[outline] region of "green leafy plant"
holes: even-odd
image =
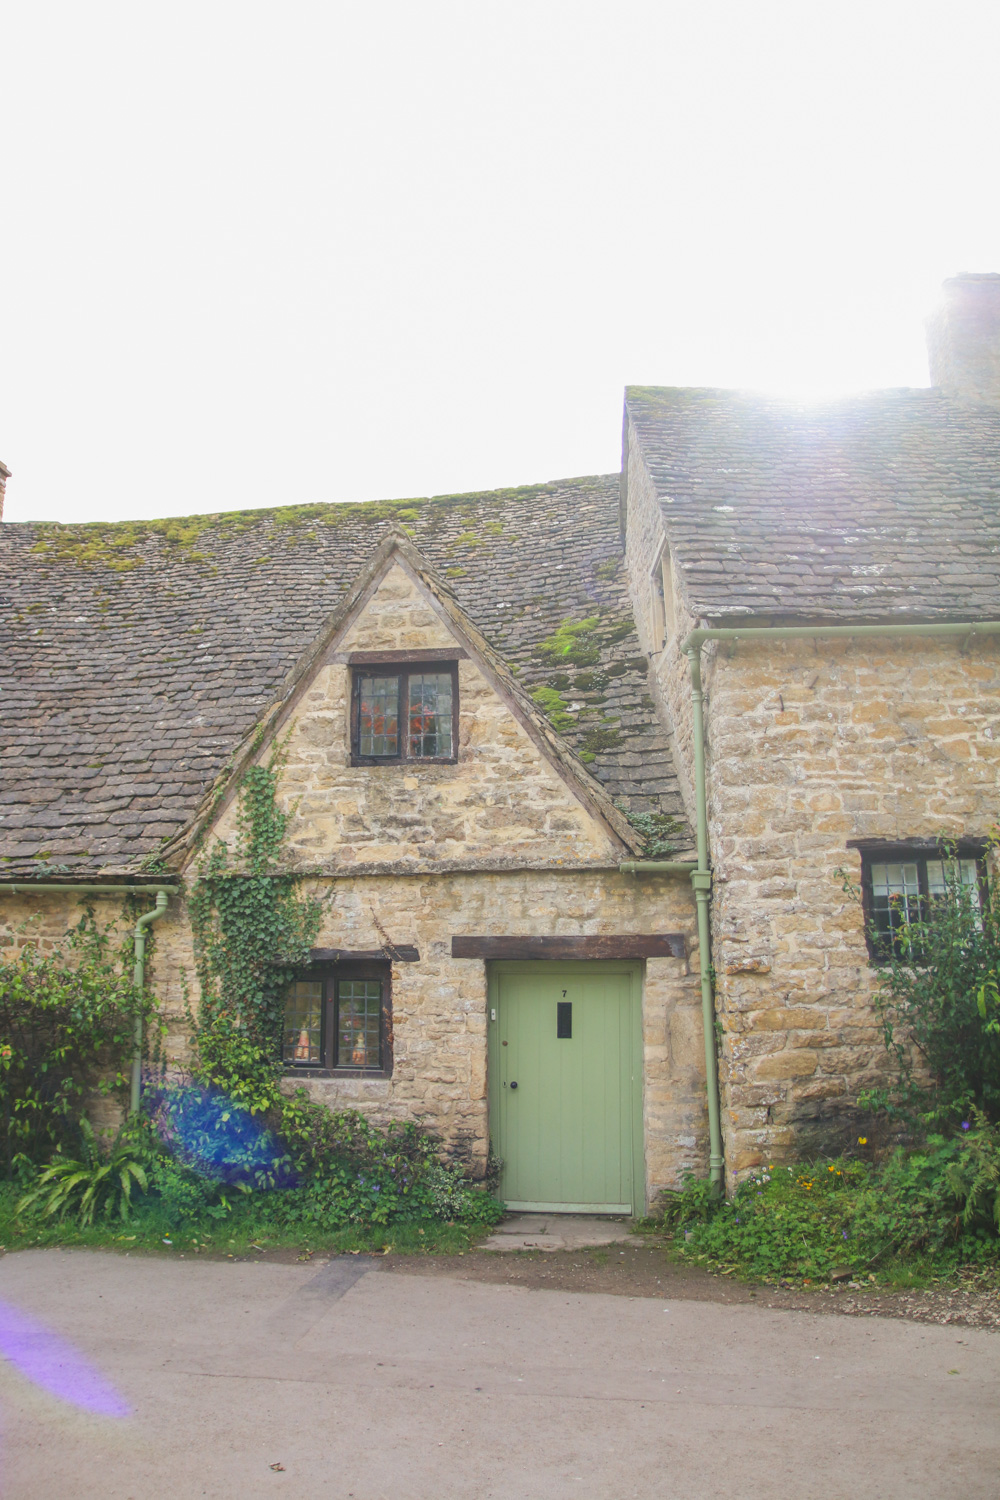
[[[31,942],[0,963],[0,1143],[8,1176],[19,1155],[37,1163],[46,1160],[54,1148],[74,1143],[84,1105],[91,1094],[122,1095],[127,1087],[136,1016],[149,1008],[133,987],[127,946],[116,947],[113,935],[99,928],[92,914],[87,911],[61,944],[44,954]]]
[[[684,825],[672,815],[660,811],[646,812],[631,811],[623,799],[616,799],[615,806],[623,813],[631,825],[640,835],[643,841],[642,856],[646,859],[666,859],[675,852],[678,846],[677,841],[684,836]]]
[[[977,994],[977,1007],[987,1035],[996,1036],[1000,1031],[1000,977],[996,972],[987,975]]]
[[[968,1264],[1000,1268],[1000,1128],[975,1111],[952,1136],[933,1135],[918,1147],[896,1149],[882,1164],[846,1159],[761,1169],[742,1182],[729,1200],[713,1197],[706,1181],[688,1177],[682,1190],[668,1195],[655,1222],[676,1234],[677,1254],[765,1282],[791,1277],[823,1282],[834,1276],[879,1274],[920,1262],[942,1275]]]
[[[276,785],[281,755],[275,754],[268,766],[253,766],[244,774],[237,810],[238,843],[232,854],[224,841],[216,844],[202,865],[191,895],[190,908],[195,937],[201,1000],[196,1037],[211,1072],[212,1030],[231,1038],[234,1032],[242,1032],[248,1045],[277,1056],[284,996],[298,968],[305,964],[319,928],[323,907],[320,899],[299,897],[297,875],[280,870],[279,859],[290,815],[277,806]]]
[[[410,1122],[378,1131],[355,1111],[332,1115],[322,1110],[326,1118],[315,1122],[322,1133],[298,1159],[304,1176],[301,1186],[259,1201],[259,1209],[273,1224],[286,1226],[294,1222],[330,1231],[354,1224],[384,1225],[435,1220],[491,1225],[503,1217],[503,1208],[488,1192],[465,1182],[460,1165],[441,1162],[436,1141]]]
[[[671,815],[660,812],[630,814],[630,822],[643,838],[643,858],[653,860],[667,858],[676,851],[678,845],[677,841],[684,834],[683,825]]]
[[[881,959],[875,998],[885,1043],[894,1065],[895,1083],[891,1092],[865,1096],[863,1104],[887,1106],[935,1124],[954,1123],[977,1108],[992,1122],[1000,1118],[1000,897],[993,889],[980,901],[979,892],[961,883],[953,863],[945,863],[946,889],[943,895],[925,902],[917,920],[901,922],[895,932],[894,951]]]
[[[95,1216],[108,1217],[116,1213],[123,1220],[130,1216],[134,1186],[144,1193],[148,1184],[146,1166],[149,1152],[146,1144],[130,1126],[120,1131],[106,1152],[102,1149],[89,1122],[85,1118],[80,1121],[81,1154],[74,1159],[58,1152],[40,1175],[36,1186],[21,1198],[17,1206],[18,1214],[32,1208],[44,1217],[74,1218],[84,1227],[93,1224]]]

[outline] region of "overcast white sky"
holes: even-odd
[[[996,1],[638,0],[618,6],[586,0],[326,0],[322,2],[7,0],[0,39],[0,457],[12,469],[6,518],[79,520],[159,516],[272,504],[399,497],[487,488],[618,469],[622,388],[627,383],[739,385],[805,394],[927,382],[922,322],[942,278],[960,270],[1000,270],[997,67],[1000,11]]]

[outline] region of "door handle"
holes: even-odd
[[[516,1090],[518,1086],[517,1081],[512,1081],[509,1086],[511,1090]]]

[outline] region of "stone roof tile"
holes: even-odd
[[[559,697],[542,705],[545,712],[568,706],[558,730],[612,795],[627,795],[632,810],[683,813],[666,739],[648,696],[646,669],[634,628],[619,541],[617,475],[482,494],[368,505],[312,505],[161,521],[71,526],[0,524],[0,592],[8,599],[0,623],[0,749],[3,759],[3,812],[0,816],[0,876],[136,868],[188,823],[215,777],[273,699],[392,527],[403,526],[529,695],[549,686]],[[563,658],[550,639],[564,622],[591,621],[578,649]],[[653,757],[623,775],[622,755],[641,731]]]
[[[629,428],[656,490],[687,603],[695,616],[721,622],[746,617],[810,620],[1000,618],[1000,409],[954,405],[933,388],[880,391],[834,402],[802,404],[733,390],[630,387],[625,396]]]

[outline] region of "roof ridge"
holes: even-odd
[[[158,534],[168,534],[173,529],[194,527],[205,531],[213,522],[229,530],[243,523],[247,528],[258,519],[272,518],[289,522],[316,517],[326,512],[348,513],[375,522],[391,519],[402,511],[422,506],[512,501],[547,493],[555,495],[564,489],[617,482],[619,476],[616,472],[570,477],[487,490],[446,492],[434,495],[364,500],[321,500],[298,503],[189,513],[185,515],[159,517],[60,521],[39,518],[19,521],[5,521],[0,529],[0,536],[18,529],[38,528],[48,531],[75,532],[90,529],[148,530]]]

